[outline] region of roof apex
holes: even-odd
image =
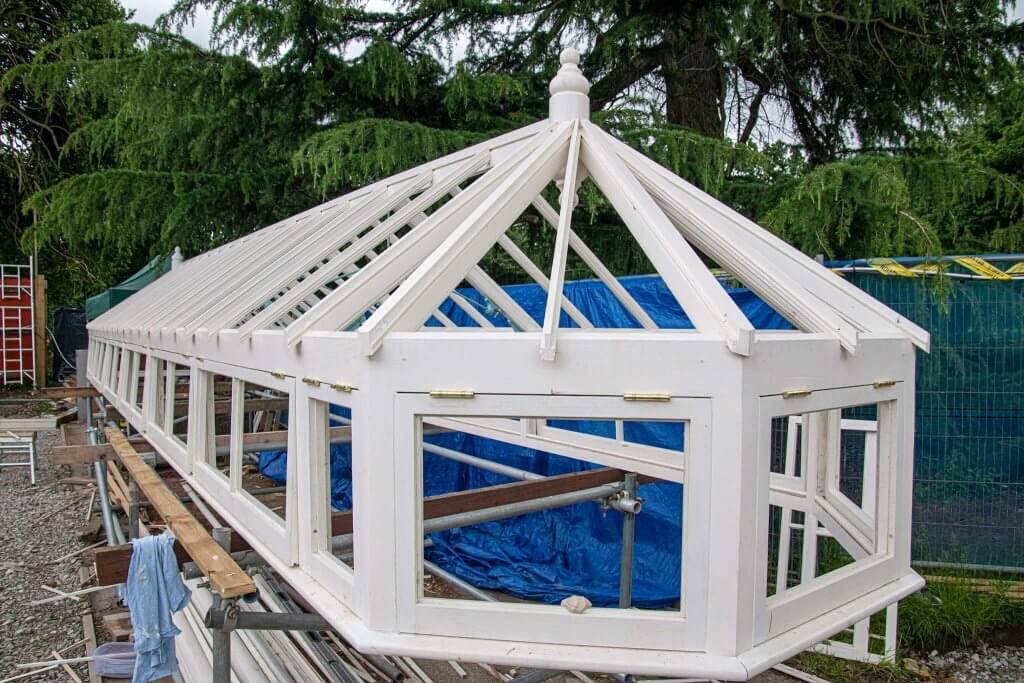
[[[551,95],[549,102],[549,118],[554,121],[567,121],[577,119],[589,120],[590,110],[589,92],[590,88],[590,83],[580,70],[578,64],[580,60],[579,52],[574,48],[569,47],[563,50],[560,55],[561,68],[551,82],[549,88]]]

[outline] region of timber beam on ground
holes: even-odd
[[[171,490],[155,470],[145,463],[120,430],[109,427],[104,430],[116,455],[147,499],[151,502],[187,553],[201,570],[210,583],[211,588],[220,598],[228,599],[255,593],[256,587],[252,580],[231,556],[229,552],[225,552]]]

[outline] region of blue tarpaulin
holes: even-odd
[[[586,503],[432,534],[433,545],[425,550],[428,559],[480,588],[498,590],[521,598],[554,604],[571,595],[583,595],[598,607],[618,604],[622,514],[605,510],[597,503]],[[637,518],[633,586],[634,607],[666,607],[680,601],[680,578],[682,486],[674,483],[649,483],[638,489],[645,506]],[[427,437],[428,442],[543,475],[557,475],[597,467],[590,463],[459,432],[448,432]],[[635,328],[640,326],[601,281],[586,280],[566,283],[564,294],[597,328]],[[424,496],[428,496],[512,482],[507,477],[424,452]],[[662,329],[692,329],[692,325],[659,276],[621,277],[620,282]],[[681,451],[686,437],[681,423],[657,422],[626,422],[624,436],[627,441]],[[331,448],[332,505],[341,511],[352,507],[351,448],[345,443]],[[726,289],[753,325],[759,329],[791,329],[791,325],[748,289]],[[547,293],[537,285],[514,285],[503,288],[540,324],[542,320]],[[615,423],[605,420],[550,420],[549,426],[613,438]],[[285,479],[286,453],[260,453],[260,472],[280,483]],[[475,290],[459,290],[496,326],[509,326],[497,309]],[[474,327],[475,321],[449,299],[439,309],[458,326]],[[563,312],[562,327],[576,326]],[[347,418],[347,409],[331,409]],[[433,317],[427,324],[440,325]]]

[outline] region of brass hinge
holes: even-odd
[[[663,402],[670,402],[672,397],[670,393],[648,392],[639,392],[635,393],[627,393],[623,394],[623,399],[626,401]]]
[[[321,380],[317,378],[313,377],[303,377],[302,382],[308,385],[315,387],[319,387],[321,384]]]
[[[289,376],[283,371],[278,371],[272,371],[268,374],[277,379],[281,379],[282,380],[287,378]]]
[[[896,379],[886,379],[878,380],[873,383],[874,388],[883,388],[893,386],[896,384]]]
[[[343,383],[336,383],[330,383],[330,388],[334,390],[347,393],[351,393],[353,389],[351,385]]]
[[[787,399],[803,397],[811,395],[814,392],[810,389],[803,388],[799,389],[792,389],[783,391],[782,394],[783,398]]]
[[[475,397],[475,392],[471,390],[450,390],[436,389],[430,391],[430,396],[433,398],[450,398],[467,399]]]

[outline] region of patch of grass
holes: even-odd
[[[891,683],[918,680],[898,664],[889,662],[873,665],[849,661],[810,651],[805,651],[785,663],[800,670],[823,678],[833,683]]]
[[[928,591],[936,600],[920,595],[914,595],[900,603],[899,620],[899,639],[901,649],[925,653],[935,650],[944,652],[977,644],[985,631],[1017,625],[1024,625],[1024,602],[1010,599],[997,582],[992,592],[979,592],[971,589],[967,583],[967,577],[954,577],[952,581],[928,583]]]

